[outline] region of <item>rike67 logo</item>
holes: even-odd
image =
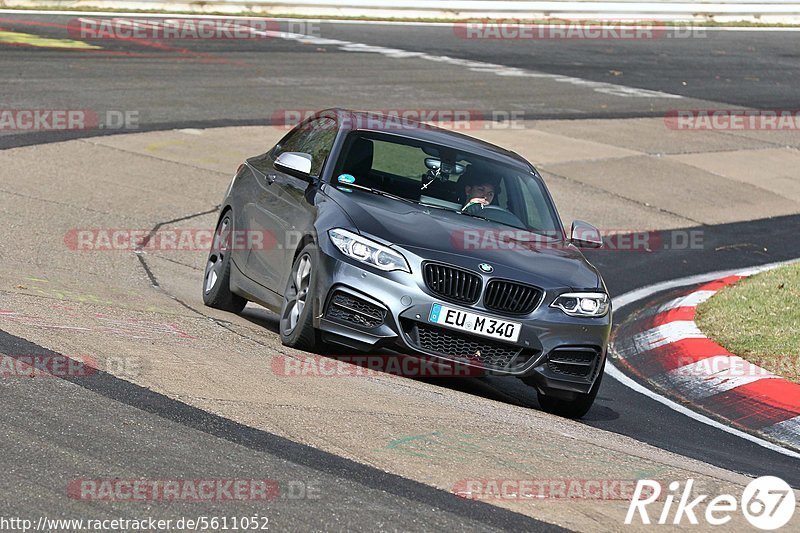
[[[729,493],[710,498],[709,494],[694,494],[694,479],[688,479],[682,489],[680,482],[676,481],[669,484],[667,493],[662,495],[662,487],[658,482],[650,480],[638,480],[624,523],[629,525],[637,521],[646,524],[656,523],[660,525],[670,524],[677,525],[686,524],[699,525],[698,517],[704,518],[706,523],[713,526],[723,526],[731,521],[735,513],[741,512],[750,524],[757,529],[769,531],[784,527],[791,521],[795,511],[796,501],[795,493],[787,483],[778,477],[764,476],[754,480],[746,486],[739,500]],[[699,508],[705,506],[705,511],[701,512]]]

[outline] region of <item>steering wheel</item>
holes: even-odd
[[[479,204],[473,204],[462,211],[468,214],[482,217],[492,221],[512,226],[520,227],[524,227],[523,223],[518,217],[508,210],[502,207],[494,205],[482,206]]]

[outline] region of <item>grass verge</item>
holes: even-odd
[[[707,301],[698,306],[696,321],[701,330],[709,337],[732,353],[787,379],[800,383],[800,263],[754,275],[720,291]]]

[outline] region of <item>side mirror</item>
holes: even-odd
[[[284,152],[279,155],[275,161],[275,166],[281,170],[302,179],[309,180],[312,164],[312,155],[299,152]]]
[[[602,236],[600,232],[597,228],[586,222],[579,220],[573,222],[571,229],[570,241],[578,247],[595,248],[601,248],[603,244]]]

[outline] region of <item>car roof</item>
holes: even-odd
[[[335,114],[340,129],[347,132],[358,131],[383,133],[397,135],[417,140],[450,147],[460,152],[470,153],[490,159],[501,160],[514,166],[521,167],[529,170],[534,168],[529,162],[514,152],[484,141],[453,131],[440,128],[426,123],[420,122],[403,117],[399,110],[397,114],[366,111],[361,111],[336,108],[319,111],[318,116]]]

